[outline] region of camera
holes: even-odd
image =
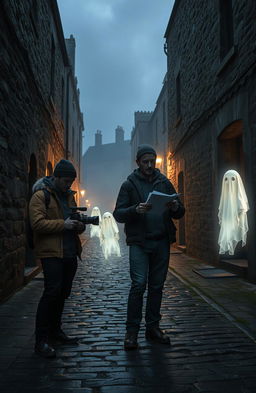
[[[87,208],[85,207],[71,207],[72,213],[70,217],[72,220],[76,220],[81,222],[85,224],[86,225],[90,224],[95,225],[99,225],[99,217],[97,216],[88,216],[84,214],[79,213],[79,211],[87,211]]]

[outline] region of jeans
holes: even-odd
[[[74,278],[77,268],[77,257],[74,258],[43,258],[41,261],[44,274],[44,290],[38,305],[36,317],[36,327],[35,332],[37,341],[47,340],[49,336],[61,330],[61,318],[64,307],[65,299],[68,298],[71,292],[73,278]]]
[[[169,264],[170,246],[169,240],[165,238],[160,240],[147,240],[145,246],[131,245],[129,258],[130,260],[130,276],[132,281],[128,299],[127,316],[126,327],[128,331],[134,331],[138,332],[142,318],[143,298],[144,292],[148,283],[148,290],[145,315],[146,327],[148,329],[152,327],[158,327],[161,316],[160,312],[163,288],[167,273]]]

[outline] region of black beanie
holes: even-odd
[[[56,177],[66,177],[75,178],[76,176],[76,172],[75,168],[71,162],[67,160],[63,159],[56,164],[56,165],[54,169],[53,174]]]
[[[157,156],[156,152],[152,146],[150,145],[144,144],[142,144],[138,146],[136,158],[138,160],[145,154],[155,154],[153,155]]]

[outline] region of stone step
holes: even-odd
[[[41,272],[41,268],[39,266],[36,266],[32,267],[25,267],[24,270],[24,285],[25,285],[30,281],[38,274]]]
[[[176,245],[176,248],[181,251],[181,252],[186,253],[186,245]]]
[[[235,273],[242,277],[246,278],[247,277],[248,265],[248,260],[246,259],[226,259],[222,258],[221,260],[220,258],[220,267],[221,267],[233,273]]]

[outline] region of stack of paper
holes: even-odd
[[[180,194],[178,193],[171,194],[167,194],[156,191],[151,191],[153,192],[150,192],[147,198],[146,203],[150,203],[152,205],[152,209],[150,211],[158,212],[160,214],[165,211],[167,207],[166,206],[167,203],[172,201],[177,198]]]

